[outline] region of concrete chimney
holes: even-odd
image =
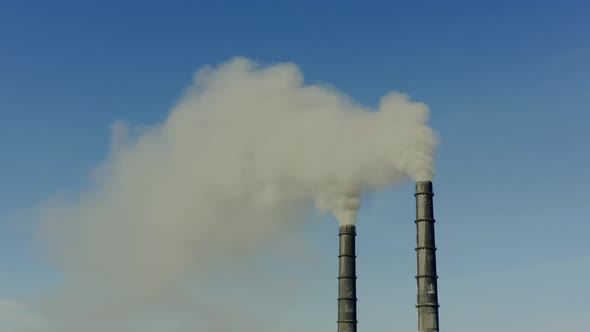
[[[433,206],[433,197],[432,182],[428,181],[421,181],[416,183],[416,212],[417,244],[416,250],[417,256],[417,288],[418,332],[438,332],[439,328],[437,284],[436,255]]]
[[[356,229],[354,225],[344,225],[340,227],[339,236],[340,240],[339,251],[339,274],[338,278],[339,282],[338,311],[338,332],[357,332],[356,291],[356,270],[355,261],[356,257],[355,248],[355,243]]]

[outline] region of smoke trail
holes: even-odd
[[[362,192],[388,187],[407,179],[421,180],[430,179],[433,173],[433,150],[436,144],[435,136],[427,124],[428,108],[424,104],[410,101],[406,94],[392,93],[382,98],[378,109],[374,110],[356,104],[343,94],[322,86],[304,84],[302,75],[295,64],[284,64],[262,67],[244,58],[236,58],[215,68],[207,67],[198,72],[182,99],[161,125],[145,128],[137,134],[120,122],[113,126],[115,140],[110,158],[95,174],[93,187],[78,198],[50,204],[43,214],[42,222],[56,257],[65,274],[65,288],[59,296],[59,305],[52,306],[50,316],[62,331],[113,328],[136,317],[181,293],[186,276],[195,274],[204,281],[219,266],[239,259],[276,240],[280,234],[300,224],[314,208],[331,213],[343,224],[354,223]]]

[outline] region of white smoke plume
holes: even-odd
[[[354,223],[362,192],[385,188],[405,180],[429,180],[434,172],[433,151],[438,141],[428,124],[428,107],[422,103],[411,101],[406,95],[394,92],[383,97],[376,110],[356,104],[345,95],[327,87],[305,84],[297,65],[287,63],[264,67],[244,58],[235,58],[228,62],[200,70],[182,98],[163,123],[135,132],[119,121],[113,127],[113,150],[109,159],[95,174],[91,188],[79,197],[51,203],[43,212],[42,224],[54,254],[64,272],[64,287],[48,315],[59,331],[114,330],[166,302],[180,303],[188,276],[205,285],[217,267],[234,262],[277,240],[280,235],[301,224],[314,209],[331,213],[343,224]],[[201,313],[217,309],[200,307]]]

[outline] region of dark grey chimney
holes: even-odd
[[[417,255],[417,288],[418,332],[438,332],[439,328],[437,284],[436,257],[435,235],[434,226],[435,221],[433,211],[433,197],[432,182],[428,181],[421,181],[416,183],[416,216],[417,238],[417,245],[416,249]]]
[[[355,250],[355,243],[356,229],[354,225],[344,225],[340,227],[339,235],[340,239],[339,252],[339,274],[338,278],[339,282],[338,311],[338,332],[357,332],[356,293],[356,272],[355,261],[356,257]]]

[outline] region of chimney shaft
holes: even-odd
[[[417,288],[418,332],[438,332],[439,328],[437,284],[436,257],[435,235],[434,226],[435,221],[433,211],[433,199],[432,182],[428,181],[421,181],[416,183],[416,212],[417,244],[416,250],[417,256]]]
[[[339,282],[338,311],[338,332],[357,332],[356,293],[356,272],[355,261],[356,257],[355,248],[355,243],[356,229],[354,225],[344,225],[340,227],[339,236],[340,240],[339,253],[339,274],[338,278]]]

